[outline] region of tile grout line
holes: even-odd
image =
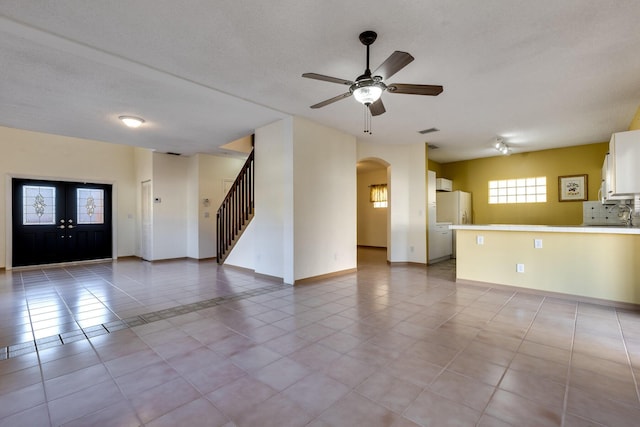
[[[539,304],[533,317],[529,323],[525,332],[521,339],[519,344],[504,370],[498,382],[497,382],[491,395],[481,412],[481,415],[476,424],[477,426],[485,414],[497,391],[502,390],[499,386],[510,368],[513,361],[517,356],[526,338],[541,310],[543,305],[547,298],[548,297],[543,297]],[[508,301],[502,306],[500,311],[507,306],[509,302],[515,298],[518,292],[515,292]],[[507,423],[507,421],[495,416],[495,418],[499,419]],[[499,314],[497,312],[492,319],[496,317]]]
[[[180,305],[166,309],[141,314],[92,326],[82,327],[78,324],[80,329],[46,337],[35,339],[32,325],[32,332],[33,340],[1,347],[2,351],[0,355],[0,360],[12,358],[81,340],[112,333],[117,331],[158,321],[232,302],[289,288],[286,284],[275,284],[264,287],[240,292],[192,303]]]
[[[50,425],[52,425],[51,418],[51,412],[48,403],[48,398],[47,387],[45,387],[45,378],[42,366],[42,360],[40,359],[40,355],[37,350],[37,346],[35,338],[35,333],[33,330],[33,324],[31,316],[31,312],[29,306],[29,301],[27,297],[26,290],[24,284],[24,279],[22,273],[20,273],[21,281],[22,286],[25,293],[25,301],[27,310],[29,314],[29,320],[31,327],[34,340],[34,351],[36,352],[36,356],[38,360],[38,366],[42,388],[43,395],[45,400],[47,416]],[[9,346],[7,346],[7,359],[10,355]]]
[[[570,385],[573,355],[578,318],[579,313],[580,303],[577,303],[575,309],[574,318],[571,341],[571,346],[569,350],[569,360],[567,370],[567,376],[565,384],[565,389],[563,406],[563,410],[561,420],[561,426],[565,425],[567,409],[568,407],[568,401]]]
[[[631,376],[633,380],[635,387],[637,399],[640,403],[640,390],[638,386],[638,383],[633,366],[626,341],[625,334],[620,321],[620,317],[617,308],[616,311],[616,318],[619,330],[622,337],[622,340],[628,364],[631,371]]]
[[[421,392],[415,397],[409,405],[407,405],[400,415],[404,417],[408,408],[416,402],[420,395],[426,391],[433,393],[447,400],[453,400],[448,397],[430,389],[435,382],[454,362],[471,344],[476,338],[479,333],[485,329],[480,329],[468,343],[459,349],[449,362],[445,364],[429,383],[427,386],[423,387]],[[491,292],[494,288],[489,287],[476,298],[475,298],[473,302],[465,307],[465,309],[476,302],[481,298]],[[515,297],[516,293],[515,291],[506,302],[504,302],[492,317],[492,319],[496,317],[501,310]],[[452,315],[446,320],[437,326],[435,329],[437,329],[451,320],[464,311],[464,309]],[[478,419],[478,423],[484,414],[486,407],[481,411]],[[460,404],[476,411],[478,410],[469,406],[463,402]],[[451,294],[447,295],[447,297],[458,292],[456,287]],[[454,371],[457,374],[465,377],[470,378],[463,374],[458,373]],[[488,324],[490,320],[484,323]]]

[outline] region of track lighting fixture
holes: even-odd
[[[502,154],[504,155],[508,155],[511,153],[511,149],[509,147],[504,141],[502,137],[496,137],[494,145],[494,148]]]

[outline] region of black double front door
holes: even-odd
[[[21,179],[13,178],[13,266],[24,266],[108,258],[112,258],[112,190],[111,185],[85,183]]]

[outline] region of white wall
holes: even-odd
[[[136,235],[135,256],[142,257],[141,243],[143,236],[142,211],[142,203],[147,203],[142,198],[142,183],[149,180],[153,186],[153,153],[150,149],[136,148],[134,150],[135,188],[136,200],[136,227],[137,231]],[[150,244],[148,249],[152,252],[153,248],[153,239],[152,226],[145,226],[150,230],[146,231],[150,234]],[[153,259],[152,253],[149,253],[147,259]],[[153,209],[153,204],[151,203],[151,209]]]
[[[377,184],[387,184],[387,168],[381,164],[379,169],[370,171],[357,173],[357,231],[357,244],[362,246],[383,247],[387,248],[387,214],[388,208],[374,208],[373,204],[370,200],[370,186]]]
[[[256,173],[256,208],[254,220],[227,259],[228,264],[253,269],[258,273],[282,278],[286,283],[356,267],[356,176],[355,141],[354,137],[300,118],[288,118],[257,130],[255,139]]]
[[[202,154],[194,156],[197,160],[198,175],[196,199],[193,204],[197,209],[197,254],[191,257],[200,259],[216,257],[216,213],[221,203],[226,195],[223,190],[225,180],[235,180],[245,162],[246,158],[222,157]],[[205,206],[203,199],[209,199],[209,205]]]
[[[427,235],[428,229],[427,206],[427,178],[426,143],[408,145],[409,157],[409,163],[408,178],[411,184],[409,188],[409,240],[408,238],[409,247],[408,262],[427,263]]]
[[[172,258],[188,257],[197,259],[212,258],[216,256],[216,212],[225,195],[223,191],[223,180],[234,180],[246,159],[199,154],[189,157],[175,156],[153,152],[147,149],[135,148],[135,161],[138,204],[137,217],[141,217],[140,198],[140,186],[142,181],[151,180],[155,197],[161,197],[161,203],[152,203],[153,217],[153,243],[154,252],[150,258],[154,260]],[[209,205],[205,206],[204,199],[209,199]],[[140,257],[139,243],[136,253]]]
[[[387,255],[390,262],[412,262],[427,264],[426,251],[427,222],[426,215],[426,148],[424,143],[383,145],[360,142],[357,145],[357,160],[380,159],[390,164],[389,188],[390,230]]]
[[[186,257],[198,259],[200,251],[199,248],[200,239],[199,232],[199,223],[201,219],[199,208],[201,204],[199,195],[200,181],[199,183],[200,168],[199,155],[195,155],[187,158],[187,187],[186,191],[187,201],[187,207],[186,212],[187,216],[186,251]]]
[[[11,203],[11,177],[38,178],[56,180],[96,182],[113,184],[114,229],[115,235],[114,256],[127,256],[134,255],[136,248],[136,191],[133,148],[128,146],[27,131],[0,126],[0,176],[4,177],[0,185],[0,267],[11,267],[11,214],[9,210]]]
[[[235,179],[245,159],[213,156],[203,154],[190,157],[182,157],[153,152],[147,149],[0,127],[0,175],[5,177],[0,185],[0,269],[11,264],[11,178],[16,177],[106,183],[113,184],[114,242],[114,256],[140,256],[141,226],[141,182],[151,181],[154,196],[162,199],[161,203],[153,205],[152,260],[187,257],[202,259],[215,257],[215,215],[220,202],[223,198],[223,179]],[[204,198],[211,199],[208,207],[201,202]]]
[[[255,135],[255,215],[251,223],[226,260],[227,264],[251,269],[258,273],[285,279],[284,242],[285,211],[292,209],[290,202],[285,205],[285,194],[291,182],[291,174],[286,172],[291,159],[286,153],[292,145],[291,132],[286,133],[285,128],[291,129],[291,120],[287,119],[270,124],[256,130]],[[288,283],[292,283],[292,275],[289,274]]]
[[[153,191],[154,199],[160,199],[160,204],[154,201],[153,210],[153,260],[158,260],[185,257],[187,256],[188,202],[187,192],[188,188],[188,170],[189,162],[188,158],[160,153],[153,153]]]
[[[293,122],[294,154],[293,170],[294,234],[294,280],[298,280],[357,267],[356,228],[357,219],[356,208],[356,144],[355,137],[301,118],[296,117]]]

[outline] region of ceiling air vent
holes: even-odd
[[[180,153],[172,152],[166,152],[166,154],[171,155],[177,156],[181,156],[181,154]]]
[[[426,129],[419,131],[418,132],[418,133],[423,134],[425,134],[439,131],[439,129],[434,127],[432,128]]]
[[[427,144],[429,150],[435,150],[440,148],[439,146],[431,144]]]

